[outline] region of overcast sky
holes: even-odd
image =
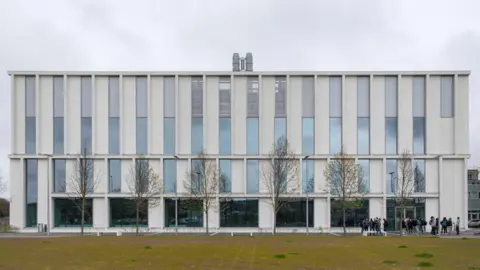
[[[473,71],[470,80],[470,130],[472,158],[469,165],[480,164],[480,142],[473,141],[480,128],[475,118],[480,109],[478,105],[479,95],[477,89],[480,85],[480,0],[425,0],[379,1],[263,0],[178,0],[94,1],[70,0],[2,0],[0,5],[0,166],[4,178],[8,179],[9,173],[8,155],[10,151],[10,85],[6,70],[231,70],[231,52],[254,52],[255,70],[412,70],[467,69]]]

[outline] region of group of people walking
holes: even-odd
[[[455,224],[450,217],[448,220],[445,216],[440,222],[439,218],[434,218],[432,215],[430,218],[429,224],[432,228],[431,233],[433,235],[438,235],[439,233],[442,235],[451,235],[452,233],[453,228],[455,228],[456,235],[459,235],[460,231],[460,219],[458,216]]]
[[[455,224],[452,220],[452,218],[443,217],[443,219],[435,218],[431,216],[428,222],[423,218],[419,218],[419,219],[407,217],[401,220],[401,235],[409,234],[413,234],[418,235],[423,234],[427,232],[426,228],[427,224],[431,226],[431,231],[429,232],[433,235],[451,235],[454,228],[457,235],[459,235],[460,231],[459,225],[460,223],[460,219],[458,216]],[[361,228],[361,233],[368,232],[372,232],[375,234],[381,235],[385,232],[389,230],[389,224],[387,219],[378,218],[366,218],[362,221]]]

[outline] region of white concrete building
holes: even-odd
[[[10,172],[11,202],[11,224],[25,232],[36,231],[38,223],[49,224],[53,231],[78,231],[79,215],[68,199],[68,182],[75,170],[74,161],[82,149],[87,149],[92,160],[99,183],[91,196],[88,223],[92,230],[114,230],[132,225],[128,201],[118,199],[129,195],[126,178],[135,158],[142,154],[163,180],[165,188],[161,204],[142,215],[143,224],[153,230],[161,231],[175,223],[174,205],[175,189],[180,198],[185,191],[182,182],[197,152],[202,149],[218,161],[220,168],[229,176],[231,197],[239,199],[222,213],[213,208],[209,216],[209,227],[227,231],[255,231],[272,228],[272,216],[260,178],[259,164],[272,148],[275,139],[284,134],[303,165],[298,179],[315,178],[315,188],[310,192],[309,227],[336,228],[340,223],[338,213],[332,210],[331,196],[325,190],[324,167],[342,145],[364,168],[370,188],[362,208],[351,213],[347,220],[348,226],[357,226],[363,217],[386,217],[395,225],[395,203],[390,200],[394,191],[392,184],[397,168],[395,160],[405,148],[413,153],[416,165],[424,177],[424,185],[417,188],[408,216],[427,219],[431,216],[460,218],[465,228],[468,215],[467,162],[469,154],[469,71],[375,72],[222,72],[59,72],[11,71],[10,75],[12,104]],[[304,200],[292,206],[295,211],[283,211],[277,219],[280,227],[304,229],[306,222]],[[203,215],[194,210],[179,209],[177,221],[181,231],[204,226]],[[296,197],[306,197],[303,189]]]

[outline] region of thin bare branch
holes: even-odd
[[[409,150],[404,150],[398,160],[398,170],[397,174],[393,176],[395,188],[394,193],[395,198],[402,211],[409,204],[413,194],[415,193],[416,186],[415,183],[415,174],[418,173],[418,168],[416,169],[413,168],[413,158]],[[403,211],[401,212],[402,218],[405,218]]]

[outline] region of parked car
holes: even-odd
[[[475,220],[470,220],[468,223],[468,227],[471,228],[480,228],[480,220],[478,219],[473,219]]]

